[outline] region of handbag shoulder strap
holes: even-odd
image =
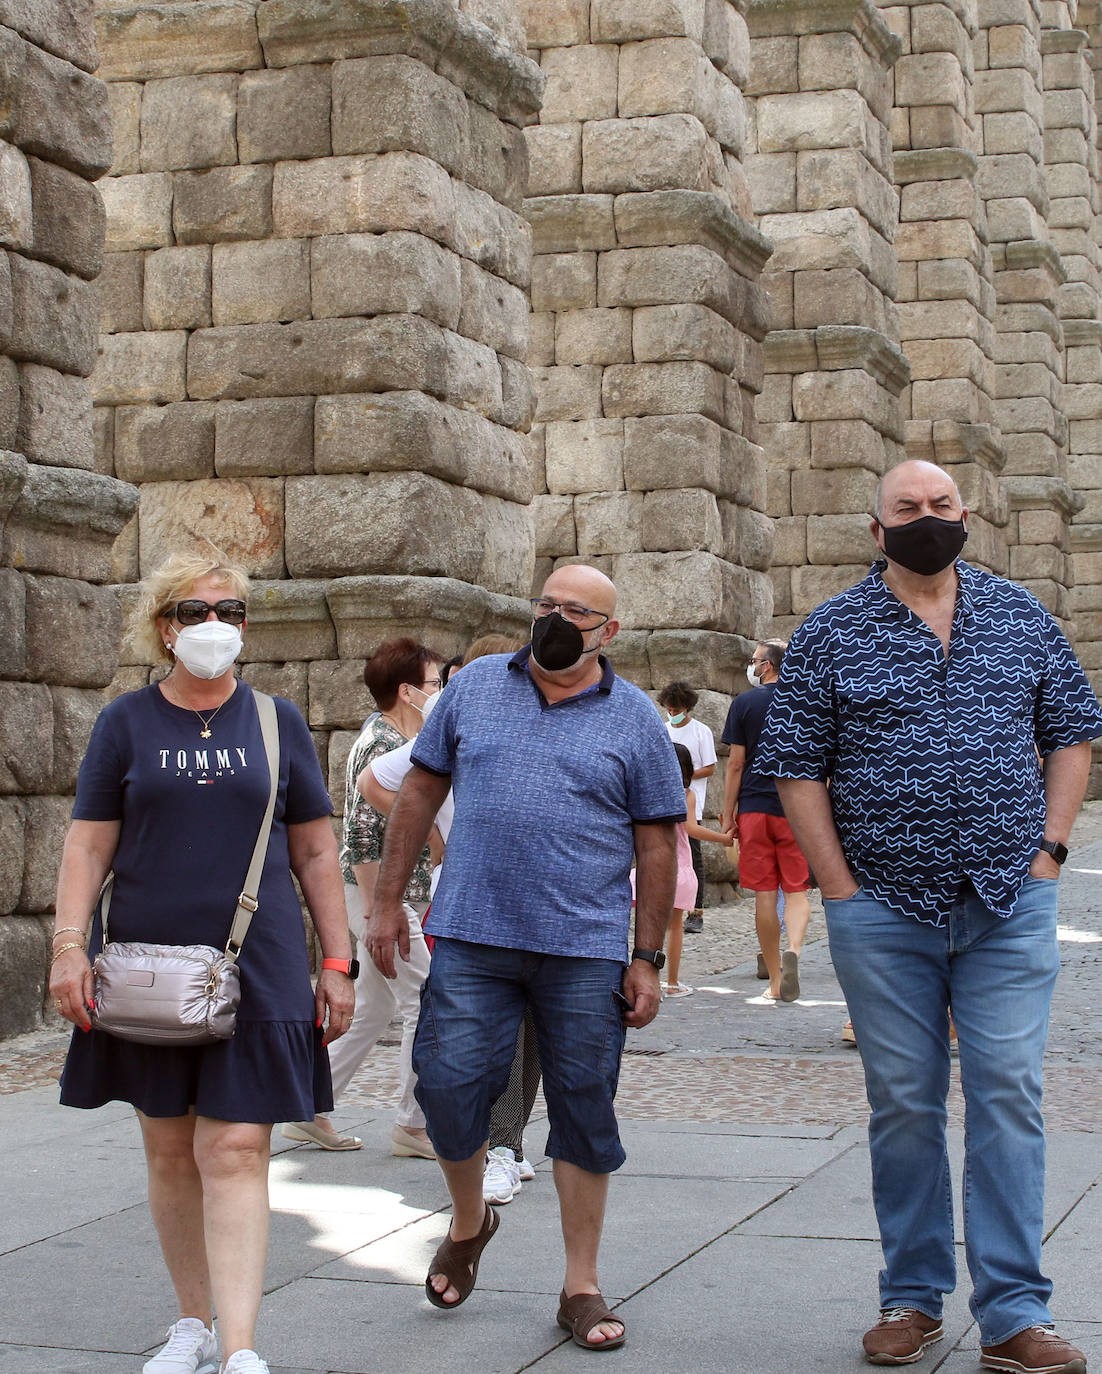
[[[253,692],[268,764],[270,780],[268,800],[243,887],[238,900],[225,950],[230,961],[236,961],[253,917],[258,908],[257,894],[268,846],[278,789],[280,754],[278,724],[274,702],[270,695],[254,689]],[[109,942],[107,925],[115,874],[109,872],[100,891],[100,908],[104,946]]]
[[[230,961],[236,961],[253,917],[258,908],[257,894],[267,850],[278,790],[280,753],[277,716],[274,701],[268,694],[254,690],[253,694],[259,718],[269,770],[270,782],[268,801],[242,890],[239,896],[225,951]]]

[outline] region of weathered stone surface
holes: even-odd
[[[21,890],[24,859],[23,821],[18,802],[12,798],[0,797],[0,915],[16,911]],[[10,969],[11,965],[5,960],[4,967]],[[9,923],[0,923],[5,926]]]
[[[144,327],[149,330],[166,331],[209,326],[212,321],[211,290],[211,248],[203,244],[167,247],[145,255],[142,298]]]
[[[272,198],[273,169],[265,164],[241,167],[217,167],[199,171],[181,172],[172,179],[172,223],[177,241],[181,243],[207,243],[265,239],[273,233]]]
[[[242,74],[239,85],[236,130],[239,158],[242,163],[273,162],[284,159],[304,159],[328,156],[331,151],[330,123],[331,107],[331,70],[327,65],[309,64],[304,66]]]
[[[590,34],[590,0],[520,0],[519,7],[529,45],[534,48],[556,47],[588,42]]]
[[[91,390],[88,381],[35,363],[23,363],[19,369],[21,399],[16,447],[32,461],[58,466],[91,469],[94,465],[93,437],[91,427]]]
[[[530,625],[530,608],[526,600],[498,595],[447,576],[430,577],[384,576],[340,577],[327,585],[327,596],[337,631],[342,659],[364,659],[385,638],[395,635],[410,635],[449,655],[465,648],[471,640],[485,633],[525,633]]]
[[[698,361],[707,363],[722,373],[733,373],[742,359],[739,334],[731,323],[706,306],[691,304],[639,308],[634,312],[632,326],[633,353],[636,362],[663,361]]]
[[[623,421],[616,419],[593,419],[561,423],[548,423],[545,435],[548,490],[553,493],[605,492],[623,489]]]
[[[89,283],[46,263],[10,254],[12,309],[10,338],[0,343],[11,356],[86,377],[92,370],[95,357],[96,323],[96,300],[93,287]]]
[[[590,120],[615,118],[617,114],[617,74],[619,51],[615,45],[587,43],[575,46],[550,48],[542,54],[541,67],[547,80],[540,118],[552,124],[573,119]],[[653,111],[621,110],[621,113],[649,113]]]
[[[310,397],[283,397],[271,399],[219,402],[214,409],[214,467],[218,477],[238,477],[310,473],[313,469],[314,398]]]
[[[30,165],[22,151],[6,143],[0,143],[0,245],[21,250],[29,249],[33,241],[33,212]]]
[[[529,304],[525,293],[466,259],[461,259],[461,293],[462,309],[458,325],[458,332],[520,363],[524,362],[527,353]]]
[[[308,709],[308,664],[299,662],[282,662],[278,663],[254,662],[243,665],[241,677],[256,689],[292,701],[305,719]]]
[[[88,72],[94,72],[98,62],[93,24],[94,0],[55,0],[47,7],[34,0],[0,0],[0,23],[13,30],[32,43]]]
[[[49,786],[53,768],[53,711],[49,688],[41,684],[6,682],[0,681],[0,793],[33,793],[46,791]]]
[[[97,404],[119,405],[182,400],[187,394],[186,375],[187,334],[183,331],[102,335],[99,342],[99,354],[91,381],[93,395]]]
[[[96,19],[101,55],[100,75],[109,80],[172,77],[212,71],[240,71],[264,66],[256,29],[254,0],[173,0],[169,2],[123,8],[102,8]]]
[[[582,176],[581,126],[580,121],[556,125],[531,125],[524,131],[528,150],[529,166],[528,194],[534,198],[582,192]]]
[[[113,160],[110,170],[111,176],[140,173],[140,118],[142,86],[139,82],[120,82],[108,84],[108,100],[113,142]]]
[[[595,308],[565,311],[557,314],[556,321],[553,360],[563,365],[626,363],[632,361],[632,310],[620,308]]]
[[[103,693],[80,687],[51,687],[48,692],[54,700],[54,778],[51,783],[51,791],[64,794],[77,791],[77,773],[92,733],[92,726],[103,707]],[[98,617],[98,628],[113,629],[115,638],[110,648],[110,677],[113,673],[118,655],[118,636],[122,620],[117,598],[110,592],[115,604],[110,628],[101,612]],[[105,656],[101,667],[106,669],[107,661]]]
[[[0,568],[0,615],[6,628],[4,636],[0,640],[0,678],[18,678],[24,676],[26,659],[25,615],[25,584],[23,576],[13,568]],[[6,909],[0,902],[0,912]]]
[[[528,508],[491,495],[481,497],[482,554],[475,582],[490,592],[512,597],[528,596],[532,583],[535,561],[535,543],[532,522]]]
[[[467,102],[462,91],[419,61],[402,55],[392,55],[337,62],[333,67],[332,146],[335,155],[411,151],[428,156],[455,175],[460,171],[468,130]]]
[[[753,652],[754,643],[740,636],[693,629],[657,630],[647,636],[646,651],[651,670],[652,684],[662,684],[688,676],[694,683],[706,685],[729,698],[744,681],[743,666]]]
[[[713,493],[699,488],[668,488],[647,493],[644,499],[642,538],[642,549],[655,552],[701,550],[723,554],[724,539],[718,503]]]
[[[70,817],[71,798],[58,796],[35,796],[22,799],[20,806],[25,816],[25,861],[19,910],[32,914],[50,912],[53,908],[59,858]]]
[[[725,395],[722,376],[704,362],[669,362],[610,366],[605,371],[602,383],[602,402],[605,415],[621,417],[666,414],[700,413],[721,422],[726,420]]]
[[[593,41],[626,42],[658,37],[686,36],[702,40],[705,21],[705,0],[592,0],[590,22]]]
[[[143,328],[143,307],[142,303],[145,256],[142,252],[121,252],[107,255],[103,270],[94,284],[99,304],[98,320],[100,333],[137,332]]]
[[[710,183],[707,154],[707,133],[699,120],[687,114],[672,114],[649,118],[596,120],[584,123],[582,130],[583,188],[586,192],[641,192],[675,188],[706,190]]]
[[[379,473],[287,478],[287,565],[292,577],[340,576],[352,569],[364,572],[398,572],[432,576],[454,576],[474,582],[481,562],[480,500],[477,494],[416,472]],[[450,531],[446,542],[438,538],[441,528]]]
[[[327,603],[328,584],[320,581],[298,579],[269,582],[253,582],[249,599],[249,630],[242,656],[244,662],[283,662],[335,658],[337,654],[337,637]]]
[[[306,241],[278,239],[259,243],[217,244],[213,246],[211,265],[211,318],[215,326],[276,322],[308,318],[311,312],[310,269],[310,244]]]
[[[141,161],[143,171],[176,170],[234,164],[237,159],[235,129],[238,77],[227,74],[175,77],[145,83],[141,113]]]
[[[578,553],[578,538],[574,515],[574,500],[572,496],[543,494],[533,498],[532,511],[535,527],[535,549],[537,557],[569,557]]]
[[[704,629],[735,630],[752,635],[762,634],[772,611],[771,592],[766,579],[761,575],[733,565],[707,552],[692,552],[624,554],[613,558],[611,574],[620,592],[621,622],[627,628],[681,629],[686,619]]]
[[[113,589],[68,578],[27,576],[26,581],[26,623],[27,673],[34,680],[74,687],[100,688],[109,683],[115,671],[121,624],[117,598]]]
[[[28,160],[33,204],[33,222],[32,245],[34,255],[87,279],[93,279],[102,268],[105,213],[102,200],[95,187],[83,178],[63,168],[33,157]]]
[[[318,317],[403,313],[420,314],[447,328],[458,329],[463,305],[461,258],[421,234],[398,231],[378,234],[349,234],[325,236],[312,240],[311,258],[312,314]]]
[[[26,41],[10,28],[0,26],[0,91],[0,137],[29,152],[91,179],[102,175],[111,164],[111,142],[106,87],[102,81]]]
[[[358,732],[364,720],[373,708],[373,700],[363,680],[363,662],[358,660],[316,661],[309,664],[309,723],[314,728],[344,729]]]
[[[532,495],[531,473],[521,437],[478,415],[441,402],[419,392],[395,391],[382,394],[355,394],[319,397],[315,411],[315,467],[319,473],[405,471],[409,466],[411,453],[416,453],[418,470],[446,482],[471,486],[483,492],[524,504]]]
[[[0,1036],[5,1037],[31,1031],[42,1026],[42,1006],[48,959],[46,934],[38,921],[14,917],[0,922]]]
[[[740,318],[740,278],[735,277],[716,254],[699,245],[688,244],[663,247],[642,247],[603,253],[598,261],[597,303],[603,306],[627,305],[638,306],[696,303],[708,306],[738,325]]]
[[[207,538],[256,578],[284,575],[283,541],[284,537],[283,484],[281,479],[254,478],[239,480],[223,479],[187,482],[147,482],[142,486],[140,513],[140,569],[144,577],[169,551],[194,545]]]
[[[639,551],[643,546],[643,534],[644,496],[639,492],[607,491],[581,495],[574,499],[574,521],[576,528],[576,553],[583,558]]]
[[[116,409],[114,451],[116,475],[132,483],[194,480],[214,476],[214,406],[208,402],[180,402],[159,406],[121,406]]]
[[[32,571],[99,582],[106,581],[110,574],[110,552],[112,542],[136,508],[138,494],[134,488],[115,479],[90,472],[29,463],[18,497],[11,508],[0,545],[0,563]]]
[[[173,242],[173,180],[167,172],[110,177],[98,184],[106,209],[106,251],[110,253],[161,247]]]

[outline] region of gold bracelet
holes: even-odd
[[[75,933],[81,936],[83,943],[82,947],[86,946],[87,942],[87,933],[84,929],[75,927],[62,927],[56,929],[51,936],[51,941],[55,940],[59,934],[68,932]]]
[[[59,956],[70,950],[78,949],[83,952],[85,948],[84,944],[76,942],[69,942],[58,948],[53,954],[50,964],[51,969]]]

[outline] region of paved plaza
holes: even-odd
[[[693,997],[666,1003],[653,1026],[630,1034],[618,1102],[629,1161],[613,1180],[602,1264],[604,1291],[629,1325],[624,1349],[593,1356],[572,1346],[553,1322],[561,1279],[561,1244],[540,1104],[527,1134],[538,1175],[503,1212],[500,1231],[484,1255],[477,1291],[459,1313],[430,1308],[421,1291],[427,1263],[447,1224],[446,1192],[435,1164],[389,1156],[389,1132],[396,1093],[396,1044],[384,1043],[354,1081],[335,1122],[365,1137],[362,1152],[333,1156],[274,1137],[272,1248],[258,1341],[275,1374],[512,1374],[531,1369],[547,1374],[599,1361],[602,1368],[771,1374],[812,1367],[836,1374],[862,1369],[860,1335],[875,1317],[879,1249],[871,1204],[859,1056],[839,1040],[846,1010],[832,974],[818,905],[802,964],[803,996],[792,1006],[767,1004],[754,977],[752,905],[741,901],[706,913],[704,935],[687,937],[683,978],[698,989]],[[55,1083],[66,1037],[46,1030],[0,1046],[0,1143],[6,1174],[0,1240],[0,1371],[4,1374],[137,1374],[174,1314],[172,1295],[148,1220],[141,1147],[130,1109],[120,1104],[84,1114],[57,1107]],[[1062,886],[1061,944],[1064,966],[1055,1001],[1046,1076],[1049,1153],[1046,1256],[1059,1326],[1102,1369],[1102,1285],[1098,1260],[1102,1213],[1102,802],[1084,808]],[[968,1311],[963,1250],[960,1246],[961,1289],[946,1304],[946,1337],[918,1368],[960,1374],[978,1368],[978,1336]],[[954,1083],[952,1146],[959,1167],[964,1104]]]

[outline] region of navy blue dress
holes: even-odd
[[[169,703],[155,684],[114,700],[99,715],[78,778],[74,819],[121,822],[108,929],[111,940],[224,946],[267,801],[269,772],[251,687],[239,680],[234,693],[211,721],[212,738],[203,740],[198,715]],[[127,1101],[151,1117],[177,1117],[189,1112],[218,1119],[259,1123],[308,1119],[333,1107],[328,1057],[317,1028],[302,914],[290,871],[286,826],[329,816],[332,809],[308,727],[291,702],[275,699],[280,738],[280,778],[273,823],[254,916],[239,959],[242,993],[235,1035],[228,1041],[193,1047],[150,1046],[128,1042],[99,1031],[74,1032],[61,1082],[62,1104],[92,1109],[112,1100]],[[103,940],[97,914],[89,952],[93,958]]]

